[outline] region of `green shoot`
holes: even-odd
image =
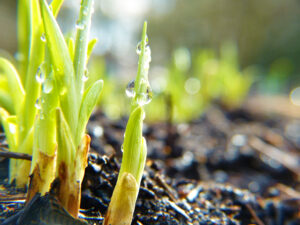
[[[15,180],[17,185],[24,187],[28,183],[30,174],[30,183],[27,198],[28,202],[37,192],[44,194],[49,190],[51,182],[56,178],[59,182],[59,186],[57,196],[60,202],[72,216],[77,217],[80,203],[81,185],[87,163],[87,155],[89,148],[90,138],[85,132],[87,122],[99,98],[103,85],[103,80],[97,80],[85,89],[85,83],[87,79],[86,69],[87,61],[97,40],[87,41],[90,28],[93,0],[82,0],[79,18],[76,26],[77,32],[75,43],[71,37],[66,41],[55,19],[63,0],[53,0],[50,7],[45,0],[20,0],[18,5],[19,19],[19,73],[8,60],[0,58],[0,115],[2,124],[5,131],[10,150],[22,153],[32,154],[32,162],[21,160],[11,160],[10,167],[10,181]]]
[[[144,117],[144,105],[150,102],[152,95],[148,80],[148,76],[149,64],[151,60],[151,54],[146,33],[147,29],[147,24],[145,21],[143,29],[141,42],[138,46],[137,51],[139,55],[139,60],[137,76],[133,87],[132,83],[129,84],[127,92],[130,97],[133,97],[131,105],[131,112],[128,123],[126,128],[123,146],[123,155],[122,162],[117,182],[111,200],[105,219],[104,224],[116,225],[121,224],[127,225],[131,224],[132,219],[143,171],[144,169],[146,159],[147,151],[146,141],[142,135],[142,129]]]
[[[81,2],[80,15],[76,25],[77,31],[75,45],[71,38],[67,43],[52,13],[45,0],[40,0],[40,8],[45,32],[46,46],[48,50],[45,59],[45,68],[47,75],[44,85],[48,82],[51,86],[51,91],[45,86],[42,87],[41,99],[44,103],[41,107],[36,128],[38,132],[35,144],[36,158],[36,166],[32,168],[33,176],[36,180],[32,179],[31,183],[38,186],[29,196],[33,196],[36,191],[44,193],[51,182],[53,176],[49,176],[49,172],[45,172],[48,177],[43,189],[43,182],[39,182],[41,176],[39,168],[45,156],[49,159],[55,158],[57,148],[56,172],[55,176],[59,179],[60,184],[58,192],[58,197],[62,205],[75,217],[77,217],[80,201],[80,196],[81,184],[87,162],[87,154],[89,149],[90,137],[84,133],[89,118],[102,90],[103,82],[99,80],[95,82],[85,90],[86,73],[85,75],[87,59],[95,42],[93,39],[89,44],[87,40],[89,30],[92,11],[93,0],[84,0]],[[49,129],[52,132],[44,137],[38,134],[45,134]]]

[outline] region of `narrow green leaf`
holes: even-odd
[[[12,64],[7,60],[3,58],[0,58],[0,68],[4,71],[2,72],[6,75],[10,92],[10,94],[12,97],[14,103],[15,111],[18,112],[20,108],[21,102],[22,104],[25,95],[23,87],[19,76],[16,70]]]
[[[54,17],[45,0],[40,0],[40,4],[44,26],[47,42],[55,72],[55,76],[57,83],[58,92],[60,93],[60,102],[61,108],[67,122],[70,126],[71,131],[74,136],[76,131],[79,107],[78,106],[78,97],[80,94],[75,88],[75,80],[74,75],[73,64],[71,58],[69,54],[68,48],[62,33]]]
[[[43,84],[41,94],[41,107],[38,119],[36,126],[38,127],[38,132],[37,136],[38,142],[38,149],[44,153],[49,156],[54,154],[56,143],[56,109],[58,106],[58,98],[55,83],[53,71],[50,71],[46,77],[46,79]]]
[[[86,59],[87,63],[95,46],[98,40],[95,38],[93,39],[88,43],[87,56],[87,61]]]
[[[62,33],[54,17],[45,0],[40,0],[40,4],[46,37],[48,47],[50,51],[52,61],[56,69],[59,73],[61,75],[66,74],[70,74],[67,76],[72,76],[73,74],[72,62],[70,56],[68,52],[68,48],[65,41]]]
[[[51,3],[52,10],[54,17],[56,17],[62,5],[64,0],[53,0]]]
[[[18,39],[18,48],[17,59],[19,63],[19,67],[18,67],[22,84],[24,84],[26,79],[25,78],[27,70],[29,54],[30,38],[30,16],[31,1],[27,0],[19,0],[18,2],[17,15],[18,13],[17,20],[17,25],[18,33],[17,31]]]
[[[12,99],[11,100],[11,96],[6,92],[0,89],[0,107],[4,108],[9,114],[13,114],[13,115],[15,114],[15,110],[14,108],[15,106]]]
[[[143,147],[142,138],[142,127],[143,123],[144,111],[142,107],[137,107],[130,115],[129,120],[126,127],[124,140],[123,147],[123,155],[121,168],[119,176],[121,176],[123,172],[127,172],[132,174],[135,178],[135,179],[139,178],[139,173],[141,153]]]
[[[136,94],[132,101],[132,108],[134,109],[137,105],[141,105],[141,103],[145,101],[145,97],[147,94],[147,90],[149,85],[148,76],[149,65],[151,60],[151,53],[149,45],[148,47],[147,26],[147,22],[144,22],[143,30],[142,35],[141,42],[140,42],[138,47],[140,51],[139,56],[138,68],[137,75],[135,81],[135,92]]]
[[[144,137],[142,137],[141,151],[140,154],[138,165],[137,173],[136,178],[136,182],[137,180],[138,185],[140,185],[140,183],[144,169],[146,161],[147,153],[147,146],[146,141]]]
[[[68,47],[71,60],[73,61],[74,57],[74,41],[72,37],[68,38]]]
[[[86,125],[93,110],[101,93],[103,86],[103,82],[102,80],[98,80],[86,90],[83,96],[81,104],[78,122],[76,145],[78,145],[85,131]]]
[[[76,148],[73,140],[71,134],[70,128],[68,125],[60,108],[56,108],[56,122],[57,142],[57,163],[59,166],[60,162],[65,162],[67,166],[72,166],[71,163],[74,159],[75,158]]]
[[[84,83],[83,78],[86,68],[87,58],[88,38],[89,30],[90,30],[93,1],[94,0],[82,0],[81,4],[79,17],[76,23],[77,31],[75,43],[75,44],[74,67],[76,80],[76,88],[82,93],[84,89]]]
[[[9,146],[9,149],[12,151],[16,151],[17,137],[16,133],[17,131],[16,124],[9,122],[10,119],[11,121],[11,117],[7,111],[2,108],[0,108],[0,116],[1,122],[5,132],[7,141]]]
[[[30,43],[28,65],[26,73],[24,88],[25,88],[26,96],[20,110],[19,124],[22,128],[20,131],[20,140],[23,140],[26,136],[28,131],[32,128],[36,114],[37,109],[34,106],[39,94],[40,84],[36,80],[36,75],[37,71],[43,60],[44,56],[44,43],[41,38],[43,31],[42,22],[41,18],[39,5],[38,0],[30,0]]]

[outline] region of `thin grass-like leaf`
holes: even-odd
[[[103,82],[102,80],[98,80],[86,90],[83,96],[79,115],[77,132],[77,136],[76,140],[80,141],[85,131],[85,128],[91,114],[98,100],[102,90],[103,86]],[[75,143],[78,144],[80,143]]]
[[[7,92],[3,91],[0,88],[0,106],[6,110],[10,114],[15,114],[15,110],[14,108],[15,106],[11,97]]]
[[[7,60],[3,58],[0,58],[0,67],[3,71],[7,78],[8,86],[9,86],[10,94],[12,97],[14,103],[15,111],[18,112],[21,104],[19,103],[22,103],[25,95],[23,87],[21,81],[17,72],[13,65]]]
[[[87,53],[87,60],[85,61],[88,61],[95,46],[98,40],[96,38],[92,39],[88,44]]]
[[[142,107],[137,107],[130,115],[129,120],[126,127],[124,140],[123,147],[123,155],[121,168],[120,173],[126,172],[130,173],[137,179],[138,175],[138,171],[140,160],[141,151],[142,145],[142,127],[143,123],[144,111]]]
[[[18,14],[17,18],[18,32],[17,31],[18,39],[18,48],[17,59],[19,63],[19,68],[20,78],[22,82],[23,86],[26,80],[25,76],[27,72],[28,60],[29,56],[30,36],[30,4],[27,4],[28,0],[19,0],[18,3],[17,14]]]
[[[84,82],[83,77],[86,69],[87,57],[88,41],[87,41],[90,28],[92,11],[93,0],[82,0],[81,4],[80,13],[79,17],[76,23],[77,31],[75,43],[75,44],[74,67],[76,80],[76,87],[82,94],[84,87]]]
[[[56,17],[62,5],[64,0],[53,0],[51,3],[52,10],[54,17]]]
[[[67,164],[65,165],[71,165],[71,162],[74,160],[76,149],[73,139],[71,135],[72,133],[69,126],[66,121],[63,114],[61,109],[57,107],[56,112],[56,128],[57,136],[58,152],[57,157],[58,163],[63,162]]]
[[[78,114],[78,102],[77,102],[79,94],[75,89],[75,85],[73,65],[72,61],[69,54],[68,48],[62,33],[54,17],[45,0],[40,0],[40,4],[46,37],[48,47],[50,52],[51,58],[55,72],[55,76],[57,83],[58,92],[60,93],[60,104],[66,120],[70,127],[72,134],[75,134],[76,130]]]
[[[1,123],[4,129],[6,136],[7,141],[9,146],[9,148],[11,151],[15,151],[16,149],[17,139],[16,132],[16,124],[8,121],[11,121],[11,117],[7,111],[2,108],[0,108],[0,115]]]

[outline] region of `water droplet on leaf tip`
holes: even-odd
[[[88,71],[86,68],[82,77],[82,81],[85,82],[88,80]]]
[[[126,95],[130,98],[131,98],[135,97],[136,93],[135,92],[135,80],[133,80],[129,82],[126,88]]]
[[[13,124],[9,124],[9,130],[11,134],[15,134],[16,132],[16,126]]]
[[[85,27],[84,23],[81,21],[77,21],[76,24],[76,29],[83,30]]]
[[[141,106],[148,104],[151,102],[153,94],[150,85],[148,85],[146,93],[141,94],[137,99],[138,104]]]
[[[124,149],[123,144],[121,146],[121,151],[123,154]]]
[[[137,55],[140,55],[141,53],[141,43],[140,41],[137,45],[136,50]]]
[[[38,67],[36,74],[36,79],[38,83],[43,83],[45,79],[45,76],[41,68],[42,67]]]
[[[41,36],[41,40],[44,42],[46,42],[46,38],[44,32]]]
[[[48,94],[52,91],[53,87],[53,84],[51,80],[47,79],[43,84],[43,85],[42,89],[44,93]]]
[[[37,109],[41,109],[41,101],[39,97],[36,101],[35,106]]]

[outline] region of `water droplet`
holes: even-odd
[[[144,69],[149,70],[149,65],[151,61],[151,50],[149,46],[147,45],[145,48],[145,56],[144,54],[145,58]]]
[[[86,16],[87,16],[88,12],[89,11],[85,8],[83,11],[83,15]]]
[[[44,32],[41,36],[41,40],[44,42],[46,42],[46,38]]]
[[[52,91],[53,87],[53,83],[52,80],[48,79],[47,78],[43,84],[42,89],[44,93],[48,94]]]
[[[81,21],[79,19],[76,23],[76,29],[83,30],[85,28],[85,24]]]
[[[43,71],[42,70],[41,66],[39,67],[38,68],[36,74],[36,79],[38,83],[43,83],[45,79],[45,75]]]
[[[39,97],[36,101],[35,106],[37,109],[41,109],[41,101]]]
[[[137,55],[140,55],[141,53],[141,45],[142,45],[140,41],[137,45],[136,50]]]
[[[126,95],[130,98],[131,98],[135,97],[136,93],[135,92],[135,80],[133,80],[129,82],[126,88]]]
[[[44,113],[40,113],[40,119],[43,120],[45,118]]]
[[[121,151],[123,154],[124,149],[123,144],[121,146]]]
[[[137,99],[137,103],[141,106],[148,104],[151,102],[153,94],[150,85],[148,85],[147,88],[146,93],[140,94],[140,95]]]
[[[88,69],[86,69],[85,68],[84,73],[82,77],[82,81],[85,82],[88,80]]]
[[[15,134],[16,132],[16,125],[10,123],[9,126],[9,131],[11,134]]]

